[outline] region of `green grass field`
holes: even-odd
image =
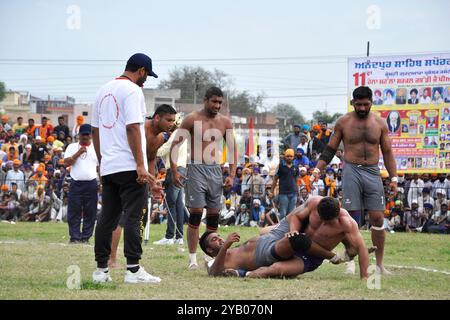
[[[381,289],[369,290],[365,282],[360,281],[358,274],[352,275],[344,274],[345,265],[336,266],[326,263],[314,272],[300,276],[295,279],[264,279],[212,278],[207,276],[204,266],[194,271],[187,271],[187,249],[185,243],[184,251],[178,246],[156,246],[151,243],[161,238],[165,230],[165,225],[152,225],[150,241],[144,248],[142,264],[150,272],[162,278],[161,285],[129,285],[123,283],[124,270],[111,270],[113,283],[105,285],[94,284],[90,279],[95,266],[93,245],[68,245],[68,232],[66,224],[46,223],[19,223],[15,225],[0,223],[0,299],[47,299],[51,300],[64,299],[202,299],[254,299],[258,300],[315,299],[450,299],[450,237],[445,235],[399,233],[387,234],[386,265],[393,266],[422,267],[446,272],[446,273],[427,271],[411,268],[389,268],[394,275],[381,278]],[[81,290],[68,289],[66,283],[68,277],[67,268],[73,264],[81,269]],[[256,228],[233,228],[221,228],[221,234],[225,235],[232,231],[240,232],[242,241],[259,233]],[[363,232],[366,243],[370,245],[370,233]],[[204,258],[199,248],[198,256],[199,262]],[[124,264],[126,260],[122,257],[119,263]],[[122,242],[118,250],[123,253]]]

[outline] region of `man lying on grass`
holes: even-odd
[[[223,276],[238,275],[242,277],[258,278],[279,277],[294,277],[300,274],[313,271],[321,265],[325,258],[336,264],[350,260],[359,255],[360,275],[362,279],[367,278],[368,258],[368,251],[356,223],[345,209],[340,208],[338,200],[330,197],[315,196],[308,199],[306,203],[293,211],[274,228],[269,233],[252,238],[239,247],[229,249],[232,244],[240,241],[240,236],[236,233],[231,233],[225,241],[216,232],[207,232],[201,236],[200,245],[203,251],[214,259],[208,263],[208,274],[214,276]],[[346,246],[345,254],[337,255],[331,251],[341,242]]]

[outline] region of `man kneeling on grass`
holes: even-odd
[[[360,274],[362,279],[367,278],[368,258],[368,251],[356,223],[345,209],[340,208],[338,200],[330,197],[315,196],[308,199],[306,203],[293,211],[274,228],[266,234],[252,238],[239,247],[230,249],[232,244],[240,241],[240,236],[236,233],[230,234],[225,241],[216,232],[207,232],[200,238],[200,245],[203,251],[214,258],[208,264],[208,274],[214,276],[223,276],[238,275],[242,277],[258,278],[279,277],[294,277],[300,274],[313,271],[321,265],[324,259],[328,259],[335,264],[351,260],[357,255],[359,256]],[[345,245],[346,251],[342,254],[336,254],[331,251],[341,242]]]

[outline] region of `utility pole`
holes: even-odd
[[[198,83],[199,79],[198,76],[198,72],[195,72],[194,85],[194,104],[196,104],[198,88]]]

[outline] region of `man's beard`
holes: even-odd
[[[356,111],[357,116],[361,119],[364,119],[368,117],[370,111]]]
[[[137,80],[136,84],[140,87],[143,87],[143,83],[144,84],[146,80],[146,77],[147,76],[143,77]]]

